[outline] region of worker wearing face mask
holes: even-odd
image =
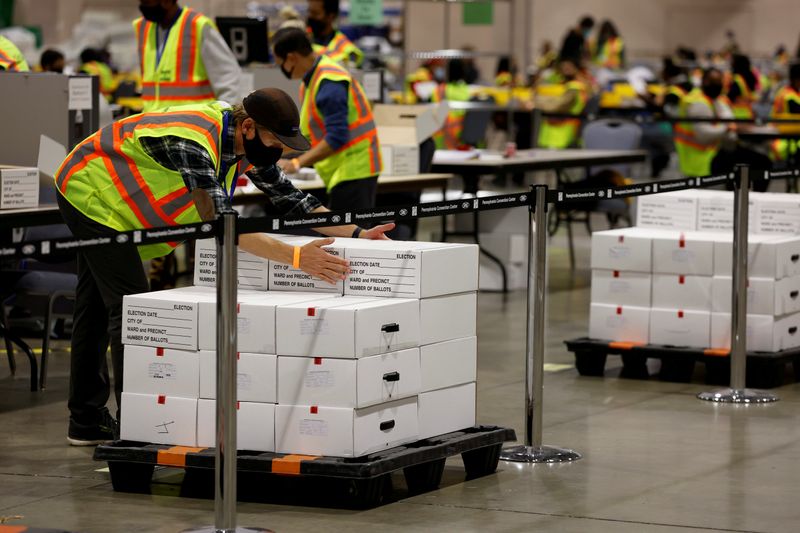
[[[536,96],[536,106],[545,112],[573,115],[577,116],[584,112],[590,93],[589,85],[585,82],[576,62],[572,59],[563,58],[559,61],[558,70],[559,85],[564,89],[560,96]],[[538,141],[539,147],[555,149],[563,149],[576,145],[580,139],[581,118],[556,118],[548,117],[543,120],[539,132]]]
[[[103,128],[77,146],[57,170],[55,180],[61,214],[75,236],[82,239],[113,236],[120,231],[196,223],[232,211],[231,203],[236,181],[243,169],[243,156],[255,167],[246,172],[253,184],[266,194],[265,201],[283,217],[326,211],[315,198],[296,189],[276,165],[284,148],[299,151],[307,150],[310,144],[300,132],[299,113],[289,95],[272,87],[253,92],[241,104],[232,107],[222,102],[174,107],[128,117]],[[124,295],[149,291],[141,260],[169,254],[178,243],[153,244],[139,247],[133,245],[93,248],[78,252],[78,283],[71,351],[70,420],[67,440],[74,445],[92,445],[114,438],[115,421],[106,407],[110,389],[105,354],[110,340],[117,403],[119,407],[123,381],[122,302]],[[293,247],[263,234],[246,234],[239,237],[240,247],[250,254],[291,265],[332,284],[344,278],[349,269],[347,262],[322,250],[334,240],[321,238],[301,247]],[[393,224],[362,231],[352,225],[318,230],[325,235],[382,239]]]
[[[192,9],[178,6],[177,0],[140,0],[140,10],[143,17],[134,21],[141,70],[143,110],[150,111],[169,106],[188,104],[209,103],[217,100],[233,102],[239,101],[241,70],[236,59],[211,19]]]
[[[309,0],[307,25],[311,32],[313,41],[314,51],[319,54],[323,54],[342,64],[352,64],[358,67],[362,65],[364,58],[364,53],[340,31],[335,28],[334,24],[339,15],[339,0]]]
[[[291,79],[301,79],[301,129],[311,142],[311,149],[295,158],[278,162],[287,173],[296,173],[300,168],[313,166],[326,186],[329,207],[334,210],[345,210],[374,207],[378,176],[382,170],[380,147],[371,108],[360,83],[351,77],[344,67],[327,56],[314,53],[307,33],[294,28],[286,28],[278,31],[273,38],[274,56],[283,73]]]

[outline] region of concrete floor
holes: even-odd
[[[465,482],[459,460],[448,461],[440,490],[413,497],[406,496],[401,476],[396,478],[396,501],[369,511],[248,503],[239,505],[239,523],[283,532],[330,531],[370,532],[443,531],[449,532],[494,531],[622,532],[723,531],[796,532],[800,525],[800,384],[779,388],[780,403],[742,408],[712,405],[695,399],[696,393],[707,389],[699,376],[691,385],[618,379],[619,358],[610,358],[605,379],[579,377],[561,341],[586,334],[588,326],[588,240],[579,226],[578,271],[574,276],[569,273],[563,238],[557,237],[551,247],[548,343],[544,424],[546,443],[571,447],[585,455],[580,462],[556,466],[501,463],[497,474]],[[213,522],[213,501],[177,497],[172,471],[163,472],[153,496],[114,493],[104,466],[91,460],[92,450],[68,447],[65,440],[68,354],[62,350],[53,357],[48,390],[37,394],[27,392],[26,363],[20,359],[20,375],[11,379],[6,363],[0,363],[0,520],[10,516],[10,522],[88,532],[172,532]],[[521,428],[523,396],[524,295],[480,294],[479,334],[480,344],[478,391],[479,422]]]

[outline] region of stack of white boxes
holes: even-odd
[[[719,191],[691,190],[643,197],[638,200],[637,227],[593,233],[592,243],[592,291],[590,321],[590,337],[598,339],[638,344],[652,344],[699,348],[729,349],[730,329],[733,193]],[[775,351],[800,346],[800,265],[800,201],[785,195],[752,193],[751,197],[748,276],[748,350]]]
[[[349,259],[353,273],[334,288],[290,267],[240,253],[238,321],[238,440],[240,449],[352,457],[475,425],[476,332],[478,249],[473,245],[337,239],[330,250]],[[216,373],[216,315],[215,288],[198,286],[126,297],[124,304],[125,380],[123,398],[122,439],[135,441],[205,447],[214,446]],[[197,242],[195,283],[213,284],[216,255],[212,242]],[[303,245],[309,238],[280,236],[286,243]]]

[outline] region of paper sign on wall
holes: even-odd
[[[383,21],[383,0],[350,0],[349,22],[353,25],[380,25]]]
[[[92,110],[92,77],[88,76],[82,76],[80,77],[70,77],[68,87],[69,92],[68,107],[69,110]]]

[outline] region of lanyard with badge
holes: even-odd
[[[227,181],[226,177],[229,170],[231,161],[238,166],[239,156],[229,161],[221,160],[219,173],[217,179],[232,203],[238,179],[238,174],[232,178],[229,192],[227,189]],[[222,131],[219,156],[222,160],[222,149],[225,145],[228,132],[229,121],[232,113],[226,112],[223,115]]]

